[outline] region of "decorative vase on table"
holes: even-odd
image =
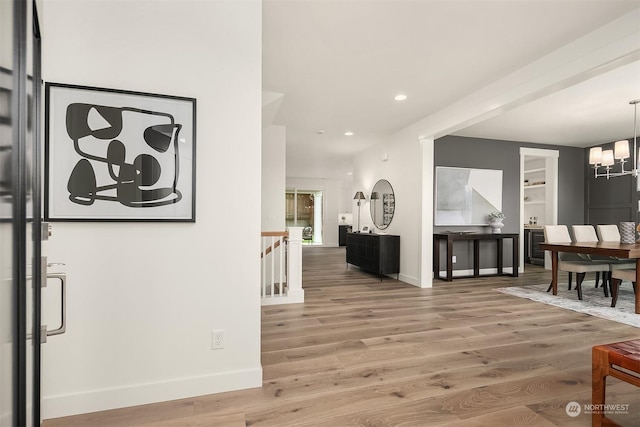
[[[497,234],[501,233],[501,228],[505,226],[504,225],[501,218],[495,218],[494,220],[493,218],[489,224],[490,228],[491,226],[492,232],[493,234]]]
[[[504,227],[503,220],[507,217],[500,211],[494,211],[487,215],[489,223],[489,227],[491,227],[493,234],[501,233],[501,228]]]
[[[635,237],[636,233],[636,229],[635,222],[621,222],[619,230],[621,238],[620,239],[621,243],[626,244],[632,244],[636,241]]]

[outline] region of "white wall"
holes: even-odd
[[[355,192],[353,189],[353,179],[351,175],[347,182],[343,182],[343,187],[341,191],[341,195],[339,199],[339,206],[338,208],[340,213],[355,213],[351,210],[353,209],[352,203]],[[352,225],[350,221],[349,224]]]
[[[261,1],[69,1],[45,1],[42,15],[44,80],[49,81],[193,97],[197,98],[197,223],[54,223],[52,240],[48,244],[49,260],[65,262],[68,276],[68,326],[66,334],[52,338],[43,348],[43,414],[47,418],[218,392],[261,385],[259,273],[259,240],[261,221]],[[225,349],[211,351],[211,331],[217,329],[225,330]]]
[[[263,128],[262,145],[262,231],[284,231],[286,227],[285,224],[285,202],[286,148],[286,128],[283,126],[277,126],[273,125]]]
[[[345,185],[345,181],[326,179],[298,178],[286,177],[286,189],[311,190],[319,190],[324,192],[323,198],[324,202],[323,221],[323,246],[338,246],[338,216],[340,212],[349,212],[344,210],[339,210],[345,208],[344,194],[346,194]]]
[[[396,205],[394,217],[389,227],[383,231],[389,234],[400,235],[400,280],[417,286],[430,287],[432,280],[432,251],[429,243],[432,239],[432,207],[429,201],[433,190],[433,144],[419,143],[417,129],[407,128],[389,138],[387,142],[379,144],[360,153],[353,158],[354,170],[353,192],[363,191],[368,199],[361,207],[361,224],[372,224],[369,205],[369,199],[373,187],[379,179],[387,179],[394,189]],[[355,199],[353,202],[354,224],[356,223],[357,208]],[[382,161],[384,155],[388,160]]]

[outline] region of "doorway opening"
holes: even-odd
[[[558,207],[558,166],[559,150],[539,149],[520,147],[520,155],[521,186],[520,191],[520,222],[521,226],[520,235],[520,271],[523,272],[526,264],[538,264],[550,269],[550,257],[538,248],[538,244],[544,240],[543,225],[557,225]]]
[[[286,191],[286,205],[285,209],[286,221],[286,227],[303,227],[303,244],[310,245],[322,245],[323,241],[323,191],[311,190],[302,190],[294,189]]]

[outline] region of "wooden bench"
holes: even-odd
[[[592,426],[618,426],[619,424],[605,416],[605,408],[606,376],[612,376],[626,382],[634,385],[640,388],[640,339],[595,346],[592,348],[592,402],[593,406],[592,419]]]

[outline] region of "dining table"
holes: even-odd
[[[557,295],[558,275],[558,255],[560,252],[567,253],[578,253],[583,254],[607,256],[626,259],[635,260],[635,265],[636,283],[640,283],[640,243],[627,244],[614,241],[605,241],[601,242],[593,242],[551,243],[539,243],[540,249],[549,251],[551,255],[552,277],[552,283],[551,283],[553,295]],[[635,313],[640,315],[640,292],[635,292]]]

